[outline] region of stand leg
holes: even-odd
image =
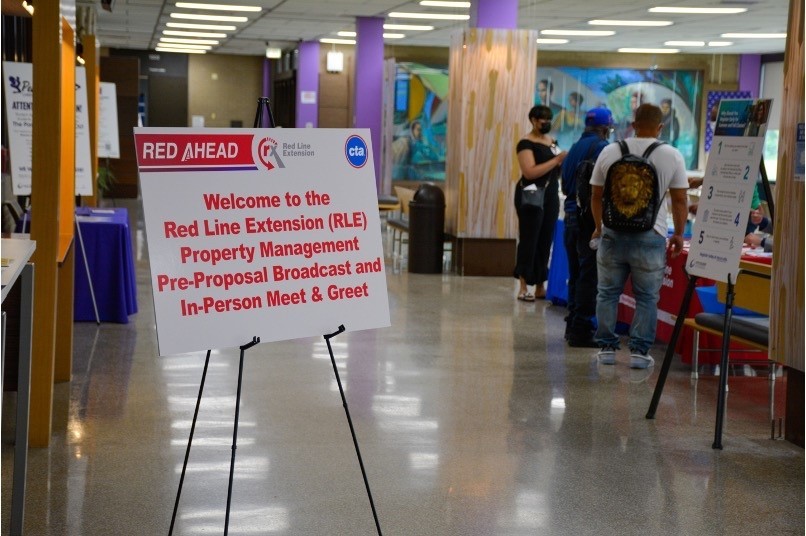
[[[203,392],[211,351],[212,350],[208,350],[206,356],[203,372],[191,427],[182,469],[177,493],[174,507],[169,530],[169,536],[173,534],[174,526],[184,480],[191,447],[201,400]]]
[[[345,396],[335,360],[334,354],[330,342],[331,338],[345,331],[344,325],[340,325],[337,331],[324,336],[328,349],[337,382],[348,422],[359,463],[371,508],[378,535],[381,536],[382,533],[371,492],[362,458]]]
[[[231,461],[226,509],[225,520],[224,536],[228,536],[228,531],[232,491],[236,450],[237,448],[237,436],[239,417],[239,411],[241,392],[243,369],[243,364],[245,351],[260,342],[259,337],[253,337],[253,341],[240,347],[240,352],[239,369],[235,411],[235,415]]]
[[[728,356],[730,337],[730,329],[732,318],[732,311],[734,296],[734,288],[730,274],[728,274],[725,317],[723,326],[722,345],[722,351],[720,364],[721,370],[719,383],[714,441],[712,447],[714,449],[722,449],[722,436],[727,388],[728,364]]]
[[[674,355],[674,349],[681,332],[686,315],[688,313],[690,302],[695,286],[697,280],[697,276],[689,276],[689,280],[679,312],[676,319],[671,339],[668,344],[665,356],[654,392],[650,406],[646,415],[646,419],[653,419],[655,415],[664,387],[665,383]]]
[[[76,227],[85,267],[87,279],[89,287],[97,325],[100,325],[100,319],[94,292],[94,289],[90,272],[83,240],[83,237],[78,219],[76,219]]]

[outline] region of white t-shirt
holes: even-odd
[[[664,144],[655,148],[649,157],[649,162],[655,167],[658,178],[660,195],[662,199],[655,224],[654,230],[666,238],[668,232],[666,200],[665,194],[668,189],[688,189],[687,173],[684,160],[680,152],[669,144]],[[611,143],[602,150],[596,162],[590,182],[594,186],[604,186],[607,173],[610,167],[622,157],[621,150],[618,143]],[[658,141],[654,138],[638,138],[634,137],[625,140],[631,153],[640,156],[653,142]]]

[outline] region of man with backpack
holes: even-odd
[[[620,339],[615,332],[618,304],[628,275],[631,274],[635,311],[629,334],[630,368],[646,369],[655,363],[648,351],[655,340],[657,317],[657,304],[666,264],[667,211],[666,193],[671,200],[674,231],[668,242],[673,257],[682,252],[687,210],[687,175],[683,157],[677,149],[656,139],[662,128],[662,112],[658,106],[646,103],[636,108],[633,124],[635,136],[610,145],[603,150],[596,162],[591,180],[591,208],[596,227],[592,236],[592,243],[597,242],[598,291],[596,313],[598,324],[595,339],[600,348],[597,357],[599,363],[607,365],[615,364]]]
[[[588,110],[585,119],[585,129],[578,141],[572,146],[562,166],[562,188],[565,195],[564,241],[568,262],[568,314],[566,318],[566,339],[571,347],[599,347],[593,339],[593,318],[595,314],[597,277],[596,252],[588,247],[595,224],[590,209],[590,179],[599,153],[607,146],[613,125],[612,112],[606,106]]]

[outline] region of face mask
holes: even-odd
[[[539,132],[542,134],[546,134],[550,132],[551,128],[551,123],[543,123],[539,128]]]

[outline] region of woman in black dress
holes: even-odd
[[[519,279],[520,285],[518,300],[530,301],[545,297],[544,283],[547,279],[549,257],[555,225],[559,212],[559,179],[561,165],[567,153],[558,148],[554,139],[548,135],[552,121],[552,113],[549,107],[539,105],[533,107],[528,114],[532,129],[517,145],[517,155],[522,175],[516,186],[514,200],[519,222],[519,241],[517,249],[517,260],[514,276]],[[522,190],[533,186],[545,189],[543,207],[522,204]],[[533,294],[527,287],[534,285],[536,289]]]

